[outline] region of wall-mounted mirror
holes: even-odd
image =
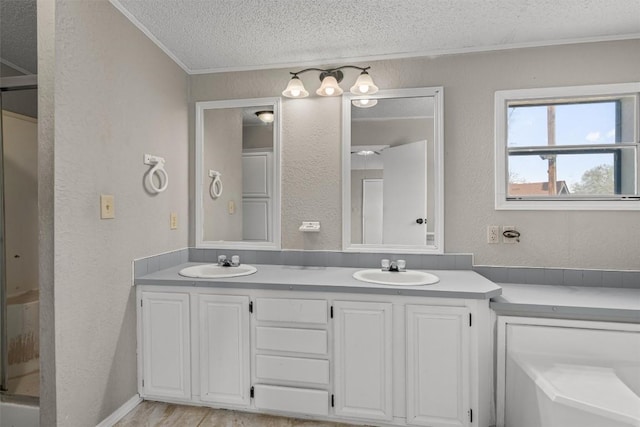
[[[443,88],[437,87],[381,91],[370,97],[345,94],[343,100],[343,249],[349,251],[443,253],[443,245],[443,112],[442,108]]]
[[[280,98],[252,99],[200,102],[196,102],[195,198],[196,246],[201,247],[250,249],[280,249]]]

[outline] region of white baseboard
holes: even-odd
[[[132,410],[139,404],[144,400],[138,395],[140,394],[136,394],[115,411],[96,426],[97,427],[111,427],[120,420]]]

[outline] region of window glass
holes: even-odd
[[[510,105],[507,112],[508,116],[508,146],[535,146],[555,144],[570,145],[616,143],[617,127],[616,111],[618,107],[618,102],[612,101],[599,102],[538,105]],[[549,133],[549,128],[553,129],[553,136],[550,142]]]
[[[496,208],[535,209],[540,206],[545,209],[556,209],[553,204],[570,209],[580,206],[589,209],[601,209],[604,202],[632,201],[636,206],[615,204],[615,209],[640,209],[638,166],[640,162],[638,135],[638,104],[640,83],[629,84],[503,91],[496,92]]]

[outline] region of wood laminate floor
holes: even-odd
[[[289,427],[348,427],[348,424],[297,419],[267,415],[191,406],[177,405],[158,402],[144,401],[129,413],[114,426],[119,427],[157,426],[168,427]]]

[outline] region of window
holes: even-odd
[[[627,210],[640,209],[639,176],[640,151],[638,133],[640,83],[557,88],[498,91],[495,96],[496,209],[562,209]]]

